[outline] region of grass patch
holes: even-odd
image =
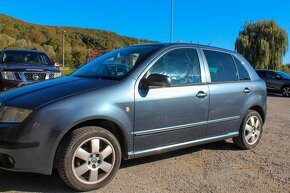
[[[73,70],[69,69],[71,70],[61,70],[62,75],[65,76],[69,75],[73,72],[75,71]]]

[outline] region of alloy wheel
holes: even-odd
[[[290,87],[284,87],[282,91],[283,96],[290,96]]]
[[[113,168],[115,163],[115,152],[112,144],[107,140],[103,138],[99,137],[95,137],[87,140],[82,143],[76,150],[73,157],[72,162],[72,169],[75,176],[79,181],[85,184],[90,184],[90,185],[99,183],[105,179],[109,175]]]
[[[258,140],[260,136],[261,132],[261,123],[258,117],[256,116],[250,116],[247,121],[245,126],[244,133],[245,140],[248,144],[252,145],[256,143]]]

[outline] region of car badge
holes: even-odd
[[[33,74],[32,77],[33,80],[38,81],[39,79],[39,75],[37,74]]]

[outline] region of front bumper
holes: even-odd
[[[27,119],[23,124],[6,124],[0,123],[0,168],[7,170],[38,173],[49,175],[52,171],[54,157],[58,142],[56,139],[59,133],[57,131],[53,131],[45,125],[35,121],[31,119]]]
[[[29,84],[47,80],[52,79],[54,79],[54,73],[60,73],[60,71],[49,71],[33,72],[11,71],[13,72],[15,77],[16,77],[15,80],[4,79],[1,75],[0,77],[1,85],[1,90],[5,90],[4,91],[12,88]],[[37,79],[32,78],[35,74],[37,77]]]

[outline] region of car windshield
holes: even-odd
[[[99,57],[85,65],[78,70],[73,73],[72,76],[91,78],[115,79],[120,79],[130,72],[133,68],[141,63],[145,59],[161,46],[145,45],[143,46],[134,46],[130,47],[122,48],[116,50]]]
[[[284,72],[278,71],[280,72],[276,72],[283,78],[290,79],[290,75]]]
[[[52,64],[48,57],[43,53],[30,51],[4,51],[3,54],[1,61],[0,60],[1,64],[8,64],[29,65],[40,65],[51,66]]]

